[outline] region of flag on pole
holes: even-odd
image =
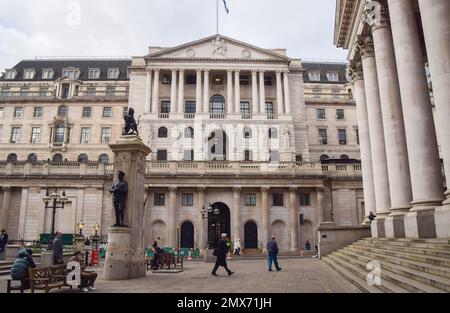
[[[224,5],[226,13],[228,14],[229,12],[229,10],[227,6],[226,0],[223,0]]]

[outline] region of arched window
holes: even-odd
[[[62,155],[58,153],[59,154],[55,154],[52,159],[53,162],[61,162],[63,161],[63,157]]]
[[[168,131],[166,127],[160,127],[158,130],[158,138],[167,138],[168,136]]]
[[[80,154],[78,157],[78,162],[88,162],[88,157],[87,155],[83,153],[84,154]]]
[[[187,127],[186,129],[185,127],[184,136],[186,138],[194,138],[194,129],[191,127]]]
[[[101,154],[99,157],[99,162],[104,164],[108,164],[109,162],[109,156],[106,154]]]
[[[225,112],[225,100],[223,96],[219,95],[213,95],[215,96],[211,97],[210,104],[210,114],[224,114]]]
[[[252,138],[252,132],[251,128],[246,127],[245,129],[244,127],[243,136],[245,138]]]
[[[329,156],[325,154],[324,154],[320,156],[320,161],[324,161],[329,159]]]
[[[58,109],[58,116],[61,117],[67,117],[68,110],[66,106],[60,106]]]
[[[275,128],[270,128],[269,131],[269,138],[274,139],[278,138],[278,130]]]
[[[64,143],[65,135],[65,124],[63,123],[61,123],[57,125],[55,129],[54,143],[60,143],[60,144]]]
[[[8,155],[7,158],[7,162],[17,162],[18,160],[17,154],[13,153],[12,153]]]
[[[349,156],[344,154],[345,155],[342,155],[341,154],[340,159],[347,160],[349,159]]]
[[[37,162],[38,159],[37,154],[33,153],[32,153],[28,155],[27,160],[30,162]]]

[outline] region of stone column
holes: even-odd
[[[197,68],[196,75],[196,112],[199,113],[204,113],[202,109],[203,108],[202,103],[202,70],[198,69]]]
[[[349,74],[352,78],[353,82],[356,105],[358,128],[360,140],[360,145],[363,181],[364,192],[365,214],[364,224],[370,224],[368,217],[371,211],[376,213],[376,206],[374,186],[373,168],[371,150],[368,120],[366,97],[363,75],[362,65],[359,61],[357,64],[349,67]]]
[[[240,97],[241,99],[240,92],[240,72],[239,70],[235,70],[234,74],[235,76],[235,96],[234,105],[235,107],[234,112],[237,114],[241,113],[240,112]]]
[[[114,154],[114,180],[116,180],[118,171],[123,171],[125,174],[125,180],[128,184],[128,192],[124,220],[125,227],[117,227],[111,226],[108,231],[108,250],[106,256],[104,268],[104,280],[120,280],[144,277],[146,273],[146,263],[144,257],[144,234],[143,223],[145,208],[144,209],[145,187],[145,169],[146,157],[152,151],[142,141],[138,136],[134,135],[121,136],[115,144],[109,145]]]
[[[9,187],[2,187],[3,191],[3,198],[2,209],[0,217],[0,230],[3,229],[7,230],[8,223],[9,211],[11,204],[11,188]]]
[[[240,187],[234,187],[233,190],[234,203],[233,204],[233,210],[232,219],[233,217],[232,224],[232,230],[233,242],[240,238],[240,216],[241,196],[241,192],[242,188]]]
[[[386,237],[405,238],[404,220],[404,216],[409,210],[412,199],[411,181],[403,117],[402,104],[399,87],[391,29],[389,23],[389,18],[385,7],[381,5],[369,6],[368,11],[369,16],[368,22],[372,30],[377,70],[384,129],[385,142],[391,202],[391,214],[385,219],[386,233]]]
[[[270,233],[270,224],[269,226],[270,220],[269,198],[269,187],[262,187],[261,189],[262,201],[262,236],[261,240],[262,246],[262,250],[263,252],[267,251],[267,243],[269,239]]]
[[[402,100],[409,159],[413,197],[412,208],[405,218],[405,228],[406,236],[410,238],[431,238],[436,237],[434,214],[434,209],[442,204],[443,196],[443,183],[436,134],[428,89],[424,68],[424,64],[419,34],[416,21],[414,9],[410,0],[388,0],[397,65]]]
[[[376,64],[372,42],[370,38],[366,38],[364,42],[360,40],[359,44],[361,49],[361,57],[363,68],[366,97],[367,109],[372,158],[376,208],[377,219],[371,224],[372,234],[373,237],[385,237],[384,219],[389,214],[389,210],[391,205],[390,200],[388,173],[386,155],[383,122],[380,101],[378,79],[376,68]]]
[[[435,212],[436,234],[438,238],[450,238],[450,122],[450,62],[450,1],[446,0],[439,0],[427,1],[419,0],[420,10],[430,69],[437,120],[437,126],[440,135],[442,155],[444,162],[444,166],[447,183],[447,190],[445,193],[445,199],[441,208],[436,208]]]
[[[199,187],[197,188],[198,194],[198,207],[199,207],[197,224],[198,244],[198,248],[201,249],[206,249],[205,232],[206,234],[207,225],[207,210],[204,218],[203,217],[200,213],[200,212],[204,207],[206,211],[207,209],[205,205],[205,192],[206,188],[204,187]]]
[[[170,113],[175,113],[178,111],[177,108],[177,70],[172,70],[171,75],[171,106]]]
[[[152,75],[152,70],[147,70],[146,92],[145,99],[145,112],[146,114],[151,112],[151,93]]]
[[[299,247],[298,234],[298,195],[297,188],[291,187],[293,188],[289,188],[290,199],[289,203],[290,207],[290,228],[291,246],[290,250],[293,251],[298,251]]]
[[[276,71],[276,77],[277,103],[277,108],[278,114],[282,114],[284,113],[283,102],[283,90],[282,83],[281,72],[280,71]]]
[[[179,75],[178,101],[178,108],[177,112],[179,113],[183,113],[184,111],[184,97],[185,79],[185,75],[184,77],[185,72],[184,69],[180,69],[179,71]]]
[[[286,114],[290,114],[291,113],[290,98],[289,79],[289,73],[290,72],[287,71],[283,72],[284,82],[284,92],[285,112]]]
[[[232,114],[234,110],[233,99],[233,71],[231,70],[227,70],[227,110],[228,114]]]
[[[259,74],[259,92],[260,108],[260,112],[261,114],[265,114],[266,113],[265,104],[265,92],[264,75],[264,71],[260,71]]]
[[[319,218],[319,223],[329,222],[330,221],[326,221],[326,215],[324,205],[324,189],[322,188],[317,188],[316,192],[317,200],[317,207]]]
[[[209,113],[209,102],[210,98],[209,81],[209,69],[205,69],[207,70],[204,70],[204,81],[203,106],[203,112],[207,114]]]
[[[153,88],[152,103],[152,113],[159,113],[159,77],[160,71],[159,69],[155,69],[154,72]]]
[[[258,107],[259,109],[258,96],[258,90],[257,73],[256,71],[252,71],[252,110],[253,114],[257,114],[259,112]]]
[[[170,187],[169,188],[169,206],[167,231],[167,235],[169,246],[169,247],[176,248],[177,244],[176,229],[177,225],[176,220],[177,196],[177,187],[173,186],[172,186]]]

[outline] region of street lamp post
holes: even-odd
[[[84,237],[82,233],[82,231],[84,227],[84,224],[81,220],[78,224],[79,233],[79,237]]]
[[[201,210],[202,218],[208,220],[208,245],[207,249],[211,249],[212,243],[212,239],[210,235],[209,219],[209,215],[212,213],[217,216],[220,214],[220,211],[218,207],[214,208],[212,204],[210,202],[206,211],[204,207],[203,206]]]
[[[48,250],[52,250],[52,242],[55,236],[55,219],[56,209],[59,208],[64,209],[64,205],[68,202],[68,198],[65,193],[65,191],[63,191],[61,196],[57,191],[57,188],[50,196],[49,191],[47,187],[46,195],[42,198],[45,204],[45,209],[52,207],[53,210],[52,215],[52,223],[51,236],[48,248]]]

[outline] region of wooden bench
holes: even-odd
[[[21,281],[19,286],[12,286],[13,279],[7,279],[7,293],[9,293],[13,290],[18,290],[22,293],[26,290],[31,289],[32,294],[37,290],[44,290],[46,294],[52,289],[66,287],[70,287],[72,290],[72,286],[68,285],[66,279],[68,272],[65,265],[58,265],[54,266],[35,268],[29,268],[29,277],[23,281]],[[29,282],[29,286],[24,286],[24,282]]]

